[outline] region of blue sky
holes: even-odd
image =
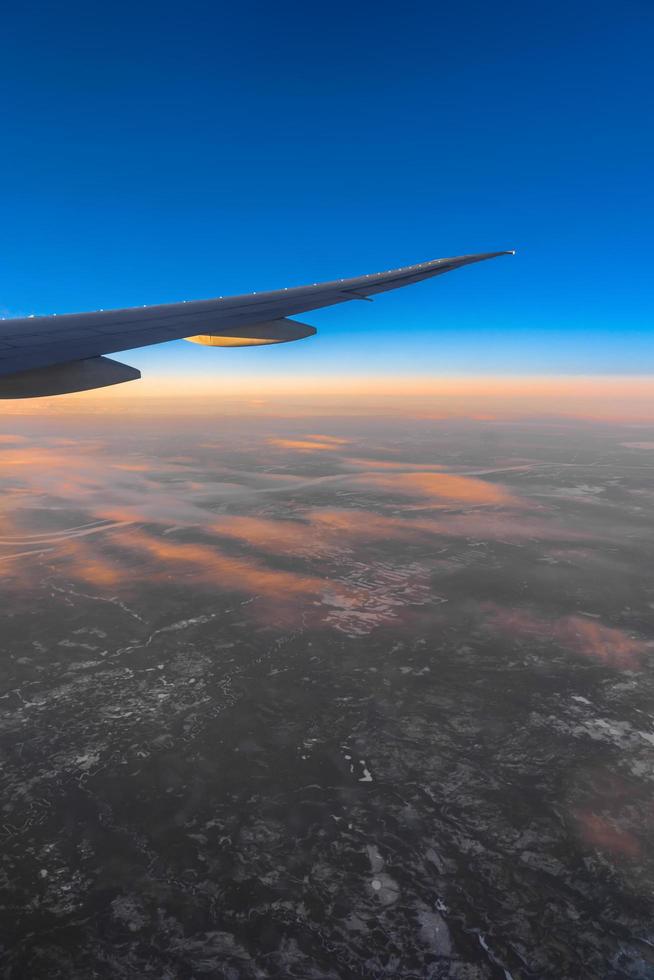
[[[68,311],[207,297],[352,275],[439,256],[514,247],[519,254],[378,299],[306,317],[319,328],[319,338],[275,349],[215,352],[179,342],[124,358],[147,371],[270,373],[653,373],[652,174],[654,147],[651,53],[654,46],[654,9],[650,1],[596,2],[349,4],[252,3],[229,5],[191,2],[182,4],[25,4],[4,10],[0,67],[1,217],[0,308],[6,315]]]

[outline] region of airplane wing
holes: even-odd
[[[140,372],[103,355],[183,338],[209,346],[250,346],[291,341],[314,334],[316,329],[287,317],[354,300],[369,300],[378,293],[408,285],[474,263],[513,252],[502,251],[439,259],[398,269],[358,277],[272,291],[204,300],[113,310],[0,320],[0,398],[18,398],[65,393],[110,385],[140,377]]]

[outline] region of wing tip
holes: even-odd
[[[490,252],[472,254],[456,258],[450,261],[459,262],[464,265],[467,264],[471,264],[507,255],[516,255],[516,249],[509,249]]]
[[[505,255],[516,255],[516,249],[509,249],[507,250],[502,250],[485,253],[479,253],[476,255],[470,257],[482,260],[484,259],[488,259]]]
[[[499,250],[490,252],[474,253],[432,260],[426,264],[447,263],[451,263],[455,262],[463,264],[470,264],[481,261],[487,260],[506,255],[516,255],[516,249],[509,249],[507,250]]]

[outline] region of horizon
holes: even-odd
[[[482,421],[574,420],[643,425],[654,424],[654,376],[489,376],[353,376],[337,378],[321,376],[222,377],[208,374],[202,378],[155,374],[142,380],[95,391],[43,398],[6,400],[3,407],[5,417],[36,416],[55,418],[80,418],[102,415],[166,417],[205,416],[209,418],[244,416],[262,419],[316,417],[379,417],[451,419]]]

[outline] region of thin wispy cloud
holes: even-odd
[[[270,438],[267,442],[271,445],[281,449],[286,449],[297,450],[303,452],[313,452],[330,451],[335,452],[339,450],[348,443],[348,439],[338,439],[334,437],[324,436],[308,436],[305,438],[298,439],[282,438]]]

